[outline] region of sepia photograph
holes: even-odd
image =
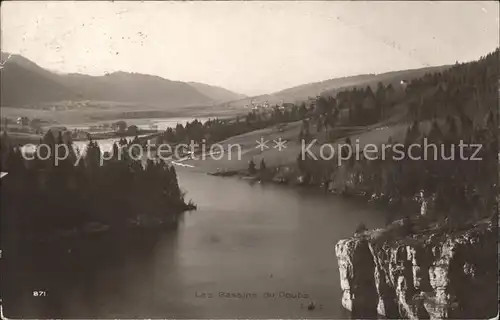
[[[494,1],[3,1],[0,5],[0,317],[7,319],[499,319],[499,203],[500,2]]]

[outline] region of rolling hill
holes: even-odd
[[[4,64],[0,74],[1,102],[1,106],[16,106],[30,104],[35,104],[41,102],[78,99],[78,94],[68,87],[58,81],[55,74],[45,70],[29,60],[17,55],[12,55],[8,61]],[[2,61],[6,60],[8,56],[2,53]]]
[[[214,102],[218,102],[218,103],[242,99],[247,97],[245,95],[236,93],[228,90],[221,87],[209,85],[203,83],[195,82],[189,82],[187,83],[196,89],[203,94],[211,98]]]
[[[437,66],[424,68],[390,72],[379,74],[367,74],[331,79],[319,82],[310,83],[290,88],[270,94],[251,97],[224,104],[228,107],[238,108],[247,105],[251,105],[252,101],[256,103],[262,103],[267,101],[270,105],[282,102],[290,102],[290,103],[307,100],[309,97],[314,98],[319,95],[324,94],[331,95],[340,89],[344,89],[357,86],[376,86],[380,81],[386,85],[390,83],[394,85],[399,84],[401,80],[406,80],[423,76],[426,72],[436,72],[443,71],[451,66]]]
[[[60,77],[69,87],[78,92],[87,100],[108,101],[114,101],[124,103],[130,103],[139,106],[161,106],[166,108],[191,105],[210,104],[213,100],[186,83],[178,81],[172,81],[156,76],[134,73],[116,72],[102,76],[92,76],[80,74],[74,74],[60,75]]]
[[[81,74],[58,74],[42,68],[33,62],[19,55],[13,55],[5,64],[1,72],[1,84],[2,92],[1,105],[15,107],[26,105],[45,104],[53,102],[86,100],[91,101],[104,101],[130,105],[139,110],[151,108],[169,109],[187,106],[215,106],[219,109],[238,109],[250,104],[267,102],[271,104],[302,101],[321,94],[333,95],[337,90],[357,86],[376,86],[380,81],[386,85],[390,83],[397,84],[402,80],[420,77],[429,72],[443,71],[450,66],[442,66],[400,71],[389,72],[380,74],[366,74],[333,79],[301,85],[270,94],[248,97],[219,87],[197,82],[189,82],[173,81],[156,76],[136,73],[116,72],[101,76],[93,76]],[[2,62],[7,58],[2,52]]]
[[[2,92],[1,105],[12,107],[52,103],[71,100],[109,101],[130,104],[139,109],[153,107],[170,108],[188,106],[212,105],[219,102],[241,98],[243,96],[225,89],[200,83],[189,83],[178,81],[173,81],[156,76],[136,73],[116,72],[101,76],[93,76],[81,74],[58,74],[47,70],[26,58],[19,55],[10,55],[2,52],[3,67],[1,71],[1,86]]]

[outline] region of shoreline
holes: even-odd
[[[373,199],[373,195],[368,194],[362,190],[358,190],[354,189],[350,190],[345,190],[325,189],[323,185],[302,183],[297,181],[293,182],[280,180],[275,178],[267,179],[261,179],[258,174],[252,175],[240,170],[229,170],[227,171],[208,172],[207,175],[223,178],[235,178],[264,184],[281,185],[292,189],[303,188],[311,190],[315,193],[327,196],[340,197],[344,199],[349,199],[353,201],[360,201],[371,206],[383,209],[388,216],[385,224],[387,225],[398,219],[410,216],[418,216],[420,213],[420,205],[415,201],[409,201],[409,199],[403,199],[401,203],[392,203],[390,199],[385,199],[379,198]]]

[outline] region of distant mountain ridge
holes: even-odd
[[[101,76],[93,76],[75,73],[69,74],[61,74],[49,71],[26,58],[19,55],[11,55],[9,60],[5,62],[9,54],[2,52],[1,59],[4,64],[1,73],[1,106],[20,106],[71,100],[107,101],[130,104],[140,109],[150,107],[172,108],[186,106],[211,106],[216,105],[225,107],[238,108],[266,102],[271,105],[283,102],[294,102],[303,101],[323,94],[332,95],[338,90],[356,86],[376,86],[378,82],[396,85],[402,80],[420,77],[429,72],[436,72],[445,70],[451,66],[441,66],[390,72],[379,74],[365,74],[331,79],[318,82],[309,83],[286,89],[270,94],[249,97],[219,87],[197,82],[185,82],[168,80],[158,76],[124,72],[120,71]]]
[[[242,99],[248,97],[243,94],[239,94],[228,90],[221,87],[214,86],[203,83],[195,82],[188,82],[188,84],[192,86],[198,90],[198,91],[214,100],[214,102],[224,102]]]
[[[133,104],[139,107],[157,106],[166,108],[193,105],[210,105],[224,101],[241,98],[241,95],[222,88],[199,83],[194,84],[178,81],[173,81],[157,76],[136,73],[116,72],[101,76],[93,76],[81,74],[59,74],[46,70],[30,60],[20,55],[12,55],[2,52],[1,57],[3,67],[1,71],[1,87],[2,91],[1,106],[16,106],[72,100],[110,101]]]
[[[1,106],[17,106],[27,104],[32,104],[42,102],[52,101],[71,100],[78,99],[78,94],[68,87],[58,81],[56,75],[40,67],[31,61],[19,55],[10,55],[2,52],[1,57],[3,67],[0,74]]]
[[[357,86],[365,86],[369,85],[375,87],[380,81],[386,85],[391,84],[399,84],[401,80],[406,80],[423,76],[426,72],[436,72],[443,71],[451,66],[444,66],[429,67],[418,69],[414,69],[388,72],[379,74],[365,74],[331,79],[317,82],[309,83],[286,89],[270,94],[251,97],[228,103],[225,106],[236,108],[246,106],[250,106],[253,102],[258,104],[266,102],[271,105],[283,102],[287,102],[291,103],[308,100],[309,97],[314,98],[319,95],[334,95],[335,91]]]
[[[198,91],[186,83],[178,81],[172,81],[156,76],[141,74],[121,72],[115,72],[102,76],[92,76],[80,74],[72,74],[60,75],[60,78],[70,87],[89,100],[116,101],[137,104],[142,104],[148,106],[161,106],[170,107],[212,103],[211,99]]]

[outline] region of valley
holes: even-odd
[[[6,51],[1,54],[0,144],[2,253],[1,312],[10,318],[139,318],[440,319],[490,318],[497,313],[497,246],[499,186],[499,44],[484,39],[494,23],[485,3],[460,9],[457,2],[443,11],[445,3],[360,4],[300,2],[294,3],[201,3],[119,2],[30,4],[39,8],[32,12],[21,2],[8,2],[13,14],[1,16],[8,26]],[[390,33],[390,42],[378,33]],[[442,16],[451,17],[445,28]]]

